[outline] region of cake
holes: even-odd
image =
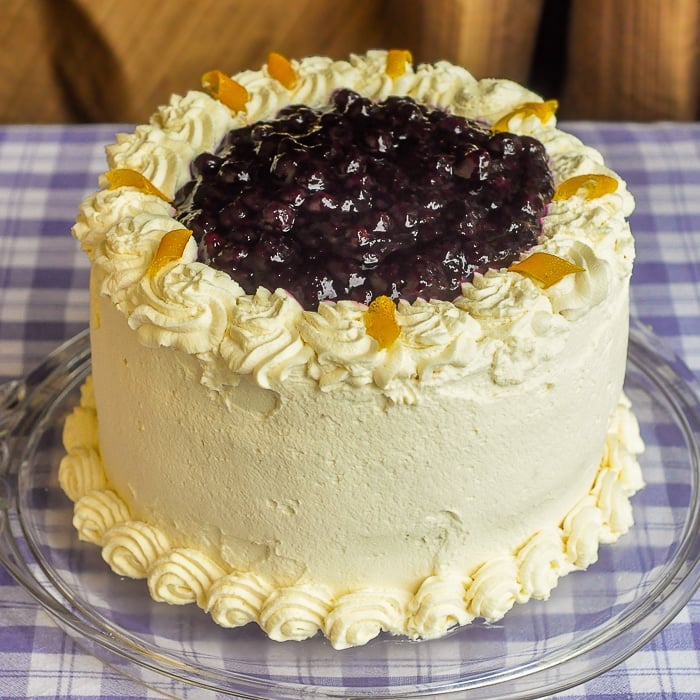
[[[107,148],[108,169],[98,192],[83,201],[73,232],[91,261],[91,375],[82,388],[80,403],[66,419],[59,482],[74,505],[73,522],[81,539],[96,544],[116,575],[145,579],[152,599],[176,605],[194,603],[225,628],[257,623],[272,640],[301,640],[322,633],[337,650],[364,644],[382,632],[417,639],[433,639],[476,619],[496,622],[516,603],[548,598],[560,577],[595,563],[600,543],[612,543],[632,525],[630,498],[643,484],[637,457],[644,447],[624,388],[634,245],[628,222],[634,201],[621,178],[605,166],[599,153],[556,127],[555,104],[506,79],[478,79],[448,62],[413,66],[409,52],[391,50],[336,60],[319,56],[291,62],[274,53],[263,68],[231,77],[217,71],[204,74],[203,89],[172,97],[149,121]]]

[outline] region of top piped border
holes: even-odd
[[[539,360],[538,345],[559,345],[568,323],[582,316],[609,294],[612,286],[630,277],[634,247],[626,220],[634,204],[622,180],[604,165],[599,153],[556,128],[555,105],[508,80],[475,80],[467,71],[445,62],[413,66],[408,51],[374,51],[342,61],[318,57],[289,61],[277,54],[260,71],[246,71],[231,78],[216,70],[203,75],[204,91],[192,91],[158,109],[149,121],[107,148],[110,170],[101,181],[105,189],[85,201],[73,230],[100,276],[100,291],[110,297],[145,344],[170,346],[220,364],[234,372],[250,372],[264,385],[273,386],[291,374],[313,379],[324,389],[343,383],[375,385],[395,401],[410,400],[410,384],[416,381],[447,381],[487,365],[495,382],[518,383],[527,372],[527,366],[505,376],[494,363],[493,330],[496,322],[504,335],[517,327],[534,341],[531,366]],[[228,130],[274,116],[280,108],[294,102],[323,107],[338,87],[348,87],[376,101],[397,93],[487,124],[539,139],[548,152],[557,191],[544,220],[542,241],[530,251],[567,261],[561,270],[544,260],[478,275],[454,301],[419,300],[411,304],[399,301],[394,318],[400,333],[390,345],[367,332],[366,307],[352,302],[323,302],[317,311],[304,311],[282,290],[262,290],[248,296],[231,278],[196,261],[196,246],[193,239],[154,265],[164,235],[181,228],[168,201],[189,178],[189,164],[199,152],[214,150]],[[267,330],[267,351],[240,343],[241,331],[263,319]],[[494,315],[493,300],[504,296],[521,300],[505,314]],[[549,315],[550,323],[528,324],[522,320],[534,313]],[[253,367],[248,360],[255,350],[262,364]]]

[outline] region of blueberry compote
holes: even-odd
[[[491,131],[472,121],[421,105],[407,97],[391,97],[377,104],[345,88],[334,93],[329,110],[315,110],[305,106],[290,106],[280,111],[276,119],[230,131],[215,154],[203,153],[192,162],[193,179],[178,192],[175,201],[178,219],[195,233],[201,261],[226,272],[250,294],[260,285],[272,290],[281,287],[293,294],[306,309],[315,309],[321,300],[353,299],[365,303],[380,295],[412,301],[418,298],[454,299],[461,283],[472,279],[474,272],[507,265],[538,240],[541,218],[554,190],[543,145],[529,137]]]

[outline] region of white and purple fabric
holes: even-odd
[[[69,233],[81,199],[97,187],[97,176],[105,170],[104,147],[122,127],[114,125],[0,127],[0,383],[25,374],[57,346],[88,326],[88,261]],[[573,122],[561,126],[602,152],[608,164],[626,180],[637,202],[631,223],[638,247],[632,286],[632,313],[678,354],[695,375],[700,377],[700,124],[600,124]],[[0,698],[140,699],[162,697],[128,680],[75,645],[0,564]],[[652,641],[608,672],[556,696],[566,698],[649,700],[659,698],[700,699],[700,592]],[[164,679],[162,691],[172,690]]]

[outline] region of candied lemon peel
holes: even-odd
[[[559,106],[557,100],[548,100],[543,102],[526,102],[521,104],[516,108],[495,122],[491,128],[494,131],[508,131],[510,119],[516,117],[526,118],[530,116],[535,116],[544,124],[554,116]]]
[[[584,268],[552,254],[543,252],[537,252],[518,262],[513,263],[506,269],[516,272],[541,283],[545,289],[555,284],[568,275],[578,272],[583,272]]]
[[[583,174],[568,179],[559,184],[556,188],[552,198],[553,201],[559,201],[568,199],[576,195],[582,195],[584,199],[589,200],[613,193],[617,191],[619,184],[617,179],[611,176],[603,174]]]
[[[386,75],[392,78],[397,78],[405,74],[406,71],[409,64],[413,63],[413,58],[411,53],[409,50],[401,49],[390,49],[387,54],[385,71]]]
[[[201,78],[201,82],[202,88],[214,98],[235,112],[245,111],[247,103],[249,99],[249,94],[247,90],[243,85],[236,81],[221,70],[216,69],[204,73]]]
[[[180,260],[187,244],[192,235],[192,231],[188,229],[177,229],[165,233],[147,270],[147,275],[151,277],[158,273],[167,264],[174,261]]]
[[[390,348],[400,335],[401,329],[396,319],[396,304],[388,296],[382,295],[374,299],[369,305],[364,315],[364,321],[367,334],[376,340],[379,346],[380,350]]]
[[[269,52],[267,60],[267,67],[270,77],[278,81],[286,88],[290,90],[294,88],[298,81],[298,75],[291,63],[286,57],[279,53],[275,52]]]
[[[143,175],[136,170],[125,168],[118,168],[107,171],[104,175],[108,184],[108,189],[113,190],[122,187],[132,187],[146,194],[150,194],[155,195],[167,202],[171,202],[171,198],[166,195],[156,187]]]

